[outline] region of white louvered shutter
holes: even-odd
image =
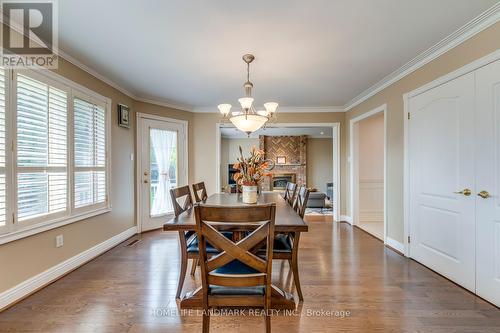
[[[6,98],[5,94],[6,80],[6,74],[5,69],[0,67],[0,227],[6,226],[6,114],[5,110],[6,106]]]
[[[67,210],[67,147],[67,92],[27,76],[17,74],[17,203],[17,220],[22,221]]]
[[[74,207],[78,208],[104,203],[107,201],[106,191],[106,116],[104,107],[79,98],[74,98],[74,190]]]

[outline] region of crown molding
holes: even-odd
[[[278,113],[308,113],[315,112],[322,113],[343,112],[345,111],[344,107],[340,106],[318,107],[313,106],[309,107],[300,107],[287,106],[278,108]],[[219,112],[216,106],[213,107],[196,107],[192,109],[192,112],[197,113],[210,113]]]
[[[500,20],[500,2],[493,6],[475,18],[464,25],[442,40],[384,78],[351,100],[344,106],[344,110],[348,111],[404,77],[408,75],[474,36],[489,27],[496,23]]]
[[[193,112],[195,112],[193,108],[193,107],[187,105],[174,103],[172,102],[158,100],[140,97],[135,97],[134,99],[139,102],[142,102],[160,106],[175,109],[182,111]]]
[[[75,58],[63,50],[59,49],[57,53],[62,58],[84,71],[100,80],[136,101],[143,102],[160,106],[176,109],[183,111],[192,111],[192,107],[185,105],[177,104],[164,101],[157,100],[145,98],[137,95],[129,90],[126,89],[112,80],[96,71]]]
[[[133,99],[138,97],[130,91],[124,88],[115,82],[86,65],[69,54],[61,49],[59,49],[57,53],[59,57],[60,57],[79,68],[91,75],[124,94]]]
[[[365,101],[379,92],[410,74],[452,49],[489,27],[500,21],[500,3],[498,3],[461,27],[448,36],[385,77],[381,80],[352,99],[343,106],[315,107],[280,107],[278,112],[283,113],[331,112],[346,112]],[[137,101],[180,110],[197,113],[208,113],[217,112],[216,106],[210,107],[193,107],[188,105],[178,104],[172,102],[153,99],[138,95],[123,87],[107,77],[99,73],[62,50],[59,49],[58,55],[74,65],[133,99]]]

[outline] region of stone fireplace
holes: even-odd
[[[307,136],[259,136],[259,147],[265,151],[265,158],[272,160],[275,164],[275,168],[270,172],[274,175],[263,180],[261,187],[263,191],[284,190],[288,181],[297,183],[300,186],[306,184],[306,154]],[[284,159],[284,163],[277,164],[283,162]]]

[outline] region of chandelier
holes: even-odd
[[[249,135],[264,126],[271,118],[275,118],[275,114],[278,107],[278,103],[272,102],[263,103],[264,110],[256,110],[253,105],[254,100],[251,96],[253,84],[250,80],[250,64],[256,58],[251,54],[245,54],[242,58],[247,65],[247,80],[244,84],[245,93],[245,97],[239,98],[238,101],[241,106],[241,111],[236,111],[230,112],[232,105],[230,104],[222,104],[218,105],[218,109],[225,119],[229,118],[229,121],[239,130],[248,134]]]

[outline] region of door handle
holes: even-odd
[[[146,180],[145,178],[144,183],[147,184],[148,182],[147,178]]]
[[[477,195],[484,199],[486,199],[490,197],[490,195],[488,191],[482,191],[477,194]]]
[[[473,193],[472,192],[470,189],[466,188],[464,189],[463,190],[458,192],[453,192],[456,194],[461,194],[465,196],[469,196]]]

